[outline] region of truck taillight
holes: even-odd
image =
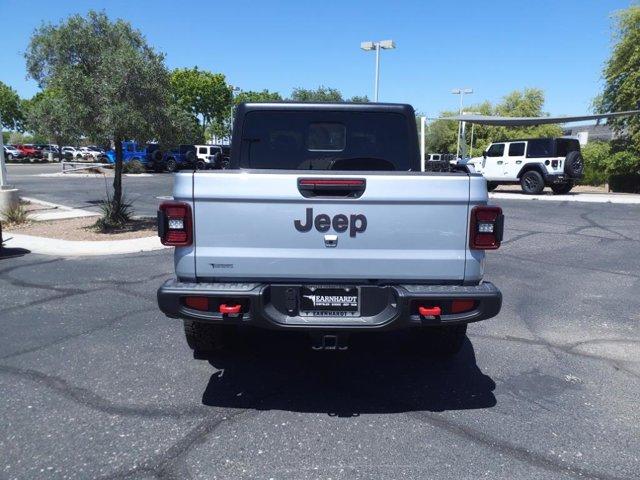
[[[172,246],[188,246],[192,244],[192,217],[190,205],[186,203],[170,201],[161,203],[159,207],[158,216],[158,234],[163,245]]]
[[[504,216],[500,207],[490,206],[474,206],[471,212],[470,225],[470,249],[487,250],[499,248],[503,235]]]

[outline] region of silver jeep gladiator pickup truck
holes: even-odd
[[[500,207],[489,206],[485,178],[467,171],[421,172],[414,109],[402,104],[337,104],[267,103],[238,105],[234,128],[229,170],[183,172],[176,174],[172,201],[161,203],[158,214],[158,229],[163,244],[175,246],[175,279],[168,280],[158,289],[158,306],[169,317],[183,319],[187,342],[196,354],[207,355],[234,343],[229,340],[243,327],[309,331],[314,349],[346,349],[349,333],[407,328],[423,342],[426,352],[446,355],[456,353],[463,344],[468,323],[495,317],[501,309],[501,292],[492,284],[483,280],[485,251],[500,247],[504,219]]]

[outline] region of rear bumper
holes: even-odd
[[[559,174],[545,174],[545,180],[547,184],[558,184],[565,183],[569,181],[573,181],[578,180],[583,177],[581,175],[576,177],[571,176],[565,173]]]
[[[497,315],[501,308],[502,294],[490,281],[470,286],[401,284],[381,286],[373,285],[360,285],[361,312],[359,317],[312,317],[299,315],[299,293],[301,284],[236,283],[184,283],[169,279],[157,290],[159,309],[169,317],[194,320],[219,324],[229,324],[253,326],[263,328],[293,330],[343,330],[352,331],[397,329],[415,327],[470,323],[491,318]],[[208,297],[210,306],[207,311],[197,310],[186,306],[185,301],[186,296]],[[452,300],[473,300],[473,309],[460,313],[451,313]],[[219,314],[219,304],[241,304],[243,312],[236,314]],[[442,314],[438,316],[421,316],[418,311],[420,306],[441,306]]]

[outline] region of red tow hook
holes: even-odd
[[[433,307],[426,307],[420,306],[418,310],[420,315],[423,316],[440,316],[441,314],[441,308],[437,306]]]
[[[236,305],[232,305],[220,304],[219,307],[219,312],[223,314],[237,314],[241,312],[241,308],[242,308],[240,304]]]

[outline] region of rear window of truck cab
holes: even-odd
[[[243,122],[240,162],[240,168],[255,169],[365,171],[384,170],[411,171],[411,145],[406,117],[397,113],[305,110],[283,111],[255,110],[246,113]]]

